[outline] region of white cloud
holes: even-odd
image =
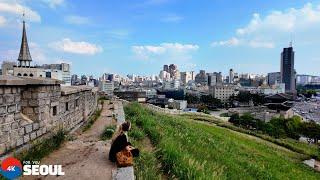
[[[54,42],[49,44],[50,47],[59,51],[60,51],[77,54],[81,54],[92,55],[102,52],[103,49],[100,46],[86,42],[82,41],[79,42],[73,41],[72,40],[68,38],[65,38],[60,41]]]
[[[89,18],[87,17],[78,16],[74,15],[70,15],[65,17],[65,22],[69,23],[70,24],[81,25],[85,24],[89,24],[90,22]]]
[[[179,22],[184,19],[183,18],[183,17],[173,14],[169,14],[171,15],[168,15],[162,18],[161,21],[164,22]]]
[[[234,37],[230,39],[225,41],[216,41],[211,43],[213,44],[210,44],[214,47],[219,46],[238,46],[240,44],[240,40]]]
[[[238,45],[247,46],[255,48],[272,48],[279,44],[283,44],[284,41],[287,42],[290,40],[291,35],[299,39],[299,43],[307,43],[310,41],[320,40],[318,37],[318,33],[320,29],[320,4],[317,7],[310,3],[306,3],[303,7],[299,8],[290,8],[286,10],[280,11],[273,11],[266,15],[262,17],[259,13],[254,13],[251,19],[247,25],[243,27],[236,29],[235,33],[236,33],[235,39],[238,39],[240,43],[236,44]],[[217,46],[228,46],[234,45],[231,40],[217,42],[213,42],[212,45]]]
[[[1,16],[0,17],[0,27],[5,25],[7,20],[6,19],[5,17]]]
[[[134,54],[143,59],[149,59],[150,57],[159,56],[161,55],[173,57],[173,56],[177,57],[181,57],[193,51],[195,51],[199,49],[199,46],[197,45],[191,44],[171,43],[162,43],[159,45],[155,46],[151,45],[137,46],[132,46],[132,50]]]
[[[4,2],[0,2],[0,12],[4,13],[8,15],[15,15],[21,17],[23,13],[25,13],[26,19],[29,21],[36,22],[40,22],[41,20],[41,18],[39,14],[35,11],[34,11],[28,7],[15,2],[11,2],[3,1]]]
[[[310,3],[306,3],[303,7],[299,9],[291,8],[285,11],[273,11],[269,14],[262,18],[259,14],[255,13],[252,18],[249,24],[242,28],[237,29],[237,34],[242,35],[258,33],[266,32],[270,31],[287,32],[292,32],[298,30],[309,29],[307,28],[320,24],[320,7],[315,7]]]
[[[273,42],[270,42],[257,39],[249,40],[243,39],[239,39],[235,37],[234,37],[230,39],[225,41],[218,41],[212,42],[211,46],[214,47],[222,46],[231,47],[242,46],[246,46],[254,48],[274,48],[274,46],[275,46]]]
[[[274,48],[275,46],[273,42],[268,42],[256,40],[250,40],[252,41],[248,41],[250,42],[248,43],[250,47],[257,48]]]
[[[49,7],[53,8],[57,8],[56,7],[61,5],[64,4],[64,0],[41,0],[44,2],[48,4],[49,6]]]

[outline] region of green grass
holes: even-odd
[[[311,158],[320,159],[320,147],[314,144],[309,144],[304,142],[300,142],[296,140],[288,138],[282,139],[277,139],[270,136],[262,133],[258,131],[254,131],[246,129],[241,128],[233,125],[231,123],[225,122],[222,121],[213,117],[205,116],[201,115],[194,116],[196,115],[180,115],[183,117],[188,118],[193,120],[209,122],[213,123],[219,126],[243,133],[255,136],[265,140],[271,142],[289,149],[298,153],[301,153],[310,156],[305,158]]]
[[[116,129],[116,125],[108,125],[110,126],[106,126],[102,134],[101,135],[101,140],[104,140],[111,139],[111,138],[113,135]]]
[[[223,117],[230,117],[228,113],[222,113],[218,116]]]
[[[85,125],[83,126],[82,131],[84,132],[88,130],[89,130],[96,120],[100,117],[102,110],[103,109],[97,109],[89,118],[89,119]]]
[[[41,140],[37,140],[32,144],[31,148],[25,151],[18,154],[15,154],[15,157],[19,159],[21,162],[26,161],[39,161],[44,157],[48,155],[55,150],[57,150],[65,140],[65,132],[61,129],[59,130],[48,138],[46,139]]]
[[[140,156],[134,159],[134,169],[135,175],[137,180],[154,180],[161,179],[160,163],[159,162],[156,157],[155,152],[149,148],[146,147],[151,145],[146,144],[146,138],[148,138],[144,132],[133,123],[131,129],[128,134],[130,142],[132,143],[134,147],[139,148],[140,152]]]
[[[259,139],[228,129],[217,126],[212,126],[207,124],[194,122],[185,117],[171,116],[160,114],[147,110],[138,104],[131,104],[125,108],[126,117],[130,120],[147,134],[156,148],[154,153],[161,165],[161,169],[169,178],[186,179],[320,179],[320,174],[302,164],[301,161],[305,156],[288,150],[269,142]]]

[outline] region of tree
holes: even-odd
[[[301,127],[301,134],[308,138],[313,140],[314,143],[317,143],[320,138],[320,125],[319,125],[313,121],[308,121],[310,122],[304,122]]]
[[[198,109],[197,112],[202,112],[208,114],[210,114],[207,107],[205,105],[201,105]]]
[[[286,123],[285,121],[286,126],[286,130],[288,137],[290,137],[294,139],[299,139],[300,137],[299,132],[302,125],[302,122],[300,117],[298,116],[293,116],[292,118],[286,119]]]
[[[198,96],[197,95],[187,94],[185,96],[185,101],[186,99],[189,104],[196,104],[200,103],[200,100]]]
[[[215,107],[215,108],[223,106],[222,105],[221,100],[213,97],[212,95],[203,95],[200,97],[200,101],[209,107]]]

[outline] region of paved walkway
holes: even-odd
[[[101,180],[105,180],[112,179],[112,170],[116,169],[115,164],[110,162],[108,159],[108,154],[110,147],[110,141],[100,141],[100,136],[106,125],[112,124],[112,110],[110,109],[114,105],[109,105],[108,101],[105,101],[103,109],[101,115],[89,130],[83,133],[82,135],[80,131],[74,132],[75,140],[68,141],[58,150],[52,153],[41,161],[41,164],[53,165],[57,164],[61,164],[65,175],[57,177],[55,176],[35,177],[37,176],[24,176],[22,180],[35,179],[39,180],[44,179],[48,180],[53,179],[69,180],[78,179],[84,180],[88,179]]]

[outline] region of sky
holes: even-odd
[[[283,48],[288,47],[291,40],[295,53],[295,68],[298,74],[320,75],[320,0],[270,0],[266,1],[254,0],[92,0],[0,0],[0,63],[5,60],[16,61],[19,52],[22,30],[22,14],[25,13],[25,18],[29,45],[34,64],[55,63],[66,62],[71,64],[73,74],[82,74],[100,76],[104,73],[132,74],[145,75],[158,74],[164,64],[177,64],[180,71],[198,71],[202,68],[208,72],[222,72],[226,74],[231,67],[238,73],[256,73],[263,74],[280,71],[280,55]]]

